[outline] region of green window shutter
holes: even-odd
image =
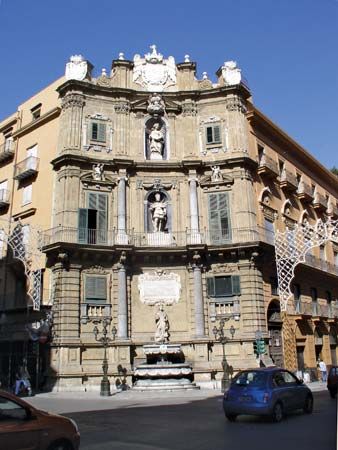
[[[94,192],[89,192],[88,195],[87,200],[88,198],[87,203],[88,209],[98,210],[98,194]]]
[[[213,142],[216,143],[220,143],[221,141],[221,136],[220,127],[219,125],[215,125],[213,128]]]
[[[227,240],[231,239],[230,220],[229,208],[228,199],[228,193],[219,193],[218,196],[219,217],[220,221],[220,226],[222,234],[222,239]]]
[[[208,297],[214,297],[215,295],[215,281],[214,277],[208,277],[207,280],[207,293]]]
[[[82,208],[80,208],[78,212],[78,242],[81,243],[87,243],[88,235],[88,209]]]
[[[213,130],[212,126],[208,126],[210,127],[206,127],[206,138],[207,144],[213,143]]]
[[[107,303],[107,278],[100,276],[95,276],[87,275],[85,279],[85,301],[89,303],[92,302]]]
[[[240,276],[236,275],[233,275],[232,278],[232,294],[235,295],[240,295],[241,291],[240,290]]]
[[[106,142],[106,124],[104,123],[100,123],[99,121],[98,126],[98,135],[97,140],[102,142]]]
[[[107,242],[107,225],[108,219],[107,215],[108,205],[108,198],[107,194],[97,194],[98,216],[97,215],[98,224],[97,222],[98,236],[98,243],[103,243]]]
[[[98,140],[98,123],[96,122],[91,122],[91,140]]]
[[[215,278],[215,296],[218,297],[223,297],[230,296],[232,293],[231,276],[221,276]]]
[[[220,243],[227,241],[231,239],[230,214],[228,200],[228,193],[219,193],[215,194],[209,194],[208,198],[209,214],[209,220],[210,236],[211,242],[215,244]]]

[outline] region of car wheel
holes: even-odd
[[[73,447],[71,443],[67,441],[61,440],[63,441],[58,441],[51,444],[48,448],[48,450],[73,450]]]
[[[236,414],[225,414],[226,418],[231,422],[234,422],[236,420],[237,416]]]
[[[272,413],[272,420],[277,423],[282,421],[284,415],[282,403],[278,402],[274,405]]]
[[[304,413],[309,414],[311,414],[313,411],[313,397],[310,395],[309,394],[306,398],[305,403],[303,409]]]

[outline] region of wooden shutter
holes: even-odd
[[[87,275],[85,279],[85,301],[90,303],[91,302],[107,303],[107,277]]]
[[[220,143],[221,141],[221,136],[220,127],[219,125],[215,125],[213,128],[213,142],[216,143]]]
[[[223,241],[224,240],[228,240],[231,238],[230,221],[229,212],[228,197],[228,193],[219,193],[218,196],[218,203],[219,213],[220,227]]]
[[[97,140],[98,136],[98,123],[96,122],[91,122],[91,132],[90,136],[91,140]]]
[[[235,295],[240,295],[241,291],[240,290],[240,276],[236,275],[233,275],[232,278],[232,294]]]
[[[208,277],[207,280],[207,293],[208,297],[212,297],[211,298],[215,296],[215,281],[214,277]]]
[[[88,209],[95,210],[97,211],[96,227],[97,233],[97,243],[103,243],[107,242],[107,233],[108,211],[108,198],[107,194],[98,193],[94,192],[90,192],[88,195]]]
[[[207,144],[209,144],[213,143],[213,130],[212,126],[208,126],[207,128],[206,126],[206,138]]]
[[[101,122],[99,122],[98,125],[98,135],[97,140],[102,142],[106,142],[106,124]]]
[[[79,208],[78,217],[78,242],[81,243],[87,243],[88,237],[88,209],[83,208]]]
[[[231,239],[230,220],[229,208],[228,201],[228,193],[219,193],[215,194],[209,194],[208,198],[209,208],[209,218],[210,238],[212,243],[217,243],[226,241]]]

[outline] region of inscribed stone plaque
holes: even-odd
[[[172,273],[167,274],[165,271],[156,271],[153,273],[146,273],[139,276],[138,283],[138,287],[140,294],[140,298],[141,302],[150,305],[158,305],[156,304],[170,305],[179,301],[181,289],[180,275]]]

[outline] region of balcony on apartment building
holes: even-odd
[[[312,202],[313,198],[314,198],[313,195],[312,187],[308,184],[302,180],[299,183],[297,191],[297,195],[299,199],[305,202]]]
[[[15,172],[14,179],[21,180],[32,176],[38,174],[39,164],[40,159],[34,156],[29,156],[24,160],[15,165]]]
[[[315,210],[320,211],[326,211],[328,206],[327,198],[325,196],[318,192],[315,192],[313,202],[313,206]]]
[[[0,208],[4,208],[8,206],[10,203],[10,191],[6,189],[0,189]]]
[[[256,242],[263,242],[274,245],[273,233],[269,230],[262,227],[242,228],[234,228],[230,230],[212,230],[196,231],[190,230],[175,232],[156,232],[152,233],[142,232],[136,232],[133,230],[119,230],[115,229],[111,230],[99,229],[82,229],[59,226],[44,232],[44,247],[49,246],[60,242],[64,243],[88,245],[110,246],[121,245],[128,245],[140,248],[147,247],[182,247],[194,245],[225,246],[244,245]]]
[[[305,256],[305,260],[303,264],[317,269],[326,272],[330,273],[334,275],[338,275],[338,266],[329,262],[326,260],[315,256],[311,254],[306,254]]]
[[[13,139],[7,139],[4,143],[0,145],[0,162],[4,161],[13,157],[14,155],[14,144],[12,140]]]
[[[289,311],[291,314],[296,316],[300,320],[312,318],[318,321],[327,319],[338,320],[338,305],[331,303],[327,303],[323,304],[316,302],[311,302],[299,300],[294,302]]]
[[[338,218],[338,208],[337,204],[336,204],[331,201],[328,204],[327,213],[331,218],[336,219]]]
[[[93,303],[87,302],[85,303],[81,303],[81,324],[85,324],[89,321],[93,322],[102,320],[105,317],[111,317],[111,311],[112,305],[107,303],[99,303],[97,302]]]
[[[296,175],[290,171],[284,168],[280,177],[280,187],[286,191],[291,192],[297,191],[298,185],[298,181]]]
[[[268,178],[276,178],[279,174],[279,170],[277,161],[276,161],[264,153],[259,160],[258,170],[258,174],[262,176],[264,176]]]

